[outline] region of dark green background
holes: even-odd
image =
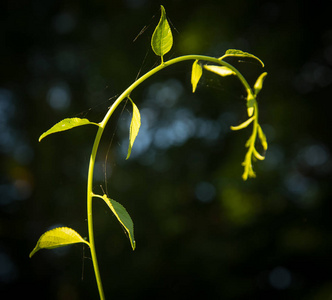
[[[265,161],[256,163],[257,179],[241,180],[244,145],[251,131],[231,132],[229,126],[238,124],[246,119],[245,92],[237,80],[204,74],[195,94],[191,93],[190,77],[191,63],[183,63],[165,70],[143,84],[131,95],[142,113],[142,126],[129,161],[125,160],[131,109],[130,105],[120,107],[109,125],[101,144],[96,171],[95,191],[101,193],[101,185],[108,195],[125,206],[134,220],[137,249],[133,252],[121,228],[105,204],[97,198],[94,207],[97,252],[107,299],[265,299],[328,299],[332,298],[331,173],[330,109],[332,86],[332,31],[328,1],[289,1],[285,3],[257,1],[167,1],[160,3],[151,0],[95,1],[37,1],[7,0],[0,3],[1,64],[0,69],[0,141],[1,163],[0,192],[0,299],[16,299],[23,296],[38,299],[97,299],[98,295],[89,252],[80,245],[54,250],[39,251],[31,260],[28,256],[40,235],[54,226],[68,226],[87,236],[85,190],[89,156],[96,128],[87,126],[51,136],[38,144],[38,136],[65,117],[84,117],[99,123],[116,96],[134,81],[138,73],[143,74],[160,62],[150,48],[150,38],[160,16],[159,4],[164,4],[174,35],[174,46],[165,59],[187,54],[203,54],[219,57],[230,47],[256,54],[267,65],[263,71],[255,62],[241,63],[230,60],[253,83],[262,71],[269,72],[259,99],[260,121],[269,141],[269,147]]]

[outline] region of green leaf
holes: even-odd
[[[263,82],[267,74],[267,72],[265,72],[261,74],[258,78],[254,86],[255,94],[255,95],[259,95],[258,94],[262,88],[263,84]]]
[[[161,4],[161,17],[157,26],[152,36],[151,43],[152,48],[156,55],[161,56],[163,62],[163,56],[168,52],[169,52],[172,47],[173,43],[173,38],[171,30],[168,22],[166,17],[166,13],[164,8]]]
[[[261,128],[261,127],[258,123],[258,135],[261,142],[262,146],[265,151],[267,150],[268,146],[267,140],[265,135]]]
[[[253,178],[257,176],[256,175],[252,167],[252,162],[251,158],[252,156],[252,152],[250,151],[248,151],[245,157],[245,159],[242,164],[243,167],[244,165],[244,171],[242,175],[243,180],[246,181],[248,178],[249,177]]]
[[[130,127],[129,143],[128,152],[126,159],[128,159],[130,156],[133,145],[137,135],[138,134],[141,123],[141,120],[140,113],[137,107],[130,97],[128,97],[132,104],[133,108],[133,113],[131,122]]]
[[[266,158],[260,154],[254,147],[253,149],[253,154],[256,158],[260,160],[264,160]]]
[[[257,116],[254,116],[250,118],[244,122],[237,126],[231,126],[231,130],[239,130],[247,127],[256,117]]]
[[[252,94],[253,93],[249,93],[247,99],[247,103],[246,101],[248,116],[250,117],[252,116],[254,111],[254,107],[256,103],[256,99],[255,98]]]
[[[45,137],[53,133],[59,132],[71,129],[79,126],[91,124],[99,126],[97,123],[90,122],[88,119],[72,118],[67,118],[63,120],[54,125],[54,126],[47,131],[42,134],[39,138],[39,142]]]
[[[197,85],[202,75],[203,70],[200,64],[198,64],[198,60],[195,60],[194,64],[193,62],[192,71],[191,79],[192,87],[192,92],[194,93],[197,87]]]
[[[108,206],[116,217],[125,230],[130,240],[131,245],[133,250],[135,250],[136,244],[135,240],[134,239],[134,226],[132,220],[130,216],[124,207],[119,203],[107,197],[107,195],[103,195],[103,199]]]
[[[234,72],[230,69],[227,67],[223,66],[205,65],[204,67],[205,69],[215,73],[223,77],[231,75],[235,75],[235,72]]]
[[[264,67],[264,63],[257,57],[249,53],[241,51],[242,50],[232,49],[228,49],[223,56],[219,58],[221,60],[226,57],[235,57],[248,58],[252,58],[258,60],[262,66],[263,67]]]
[[[247,141],[246,140],[245,147],[249,148],[247,147],[250,147],[251,143],[253,143],[253,141],[254,135],[251,135]]]
[[[59,227],[61,228],[56,228],[46,232],[40,237],[35,247],[32,251],[29,256],[31,258],[38,250],[43,249],[52,249],[72,244],[77,243],[84,243],[88,245],[90,244],[80,236],[77,232],[70,228],[66,227]]]

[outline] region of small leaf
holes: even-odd
[[[192,92],[194,93],[197,87],[197,85],[202,75],[202,68],[200,64],[198,64],[198,60],[195,60],[194,64],[193,62],[191,78],[192,88]]]
[[[223,66],[205,65],[204,68],[219,75],[223,77],[231,75],[235,75],[235,72],[234,72],[230,69],[224,66]]]
[[[254,147],[253,149],[253,153],[256,158],[260,160],[264,160],[266,158],[260,154]]]
[[[252,158],[252,152],[249,150],[246,155],[245,158],[244,162],[242,164],[244,167],[244,171],[242,177],[245,182],[248,178],[249,177],[253,178],[257,176],[256,175],[254,171],[253,172],[252,163],[251,156]]]
[[[254,120],[256,116],[254,116],[250,118],[241,124],[237,126],[231,126],[230,129],[236,131],[234,130],[239,130],[245,128]]]
[[[259,95],[258,94],[262,88],[263,84],[263,82],[267,74],[267,72],[265,72],[261,74],[258,78],[254,86],[255,94],[255,95]]]
[[[252,134],[246,142],[245,145],[245,147],[248,147],[246,148],[250,147],[251,143],[253,143],[253,141],[254,135]]]
[[[31,258],[38,250],[43,249],[52,249],[72,244],[77,243],[84,243],[88,245],[90,244],[80,236],[77,232],[70,228],[66,227],[59,227],[61,228],[56,228],[48,231],[43,234],[39,239],[35,247],[32,251],[29,256]]]
[[[67,118],[63,120],[54,125],[54,126],[47,131],[42,134],[39,138],[39,142],[45,137],[53,133],[59,132],[71,129],[79,126],[91,124],[99,126],[97,123],[90,122],[88,119],[72,118]]]
[[[258,135],[260,139],[262,146],[265,151],[267,150],[268,146],[267,140],[265,135],[261,128],[261,127],[258,123]]]
[[[107,197],[105,194],[102,198],[111,210],[125,230],[128,235],[133,250],[135,250],[136,244],[135,240],[134,239],[134,226],[132,220],[130,216],[124,207],[119,203]]]
[[[226,57],[236,57],[249,58],[253,58],[259,61],[262,66],[263,67],[264,67],[264,63],[257,57],[249,53],[241,51],[242,50],[232,49],[228,49],[223,56],[219,58],[221,60]]]
[[[157,26],[152,36],[151,43],[152,48],[156,55],[163,57],[167,52],[169,52],[172,47],[173,43],[173,38],[171,30],[166,17],[166,13],[164,8],[161,4],[161,17]]]
[[[130,156],[133,145],[137,135],[138,134],[141,123],[141,120],[140,113],[137,107],[130,97],[128,97],[132,104],[133,108],[133,113],[131,122],[130,127],[129,143],[128,152],[126,159],[128,159]]]
[[[250,93],[248,95],[246,106],[247,104],[247,108],[248,116],[250,117],[252,116],[254,111],[254,107],[256,103],[256,100],[254,96]]]
[[[247,104],[247,112],[249,117],[251,117],[252,116],[254,111],[254,107],[249,107]]]

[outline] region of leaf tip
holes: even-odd
[[[250,108],[247,108],[248,117],[252,117],[254,110],[254,108],[252,107],[248,107]]]
[[[35,248],[30,252],[29,257],[29,258],[33,258],[32,257],[36,252]]]
[[[126,159],[124,160],[128,160],[130,157],[131,151],[131,147],[129,147]]]

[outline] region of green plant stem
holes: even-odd
[[[87,196],[87,211],[88,229],[90,248],[91,256],[95,275],[99,293],[101,300],[105,299],[102,283],[99,270],[96,252],[95,247],[94,237],[93,222],[93,215],[92,202],[93,194],[92,190],[93,178],[94,168],[96,155],[98,148],[99,143],[103,132],[103,128],[99,127],[96,135],[91,154],[90,158],[88,175]]]
[[[172,59],[162,63],[139,78],[124,91],[116,100],[110,108],[102,121],[98,124],[99,126],[93,146],[90,158],[88,174],[87,195],[87,211],[88,229],[90,248],[93,265],[98,288],[100,297],[101,300],[105,299],[103,288],[98,265],[96,252],[94,238],[92,207],[92,199],[96,196],[93,192],[93,177],[96,155],[103,132],[110,118],[115,110],[122,101],[130,95],[133,90],[147,79],[164,68],[183,61],[196,60],[205,61],[225,66],[232,70],[236,74],[248,93],[253,93],[248,83],[239,71],[231,65],[226,62],[216,58],[200,55],[187,55]]]

